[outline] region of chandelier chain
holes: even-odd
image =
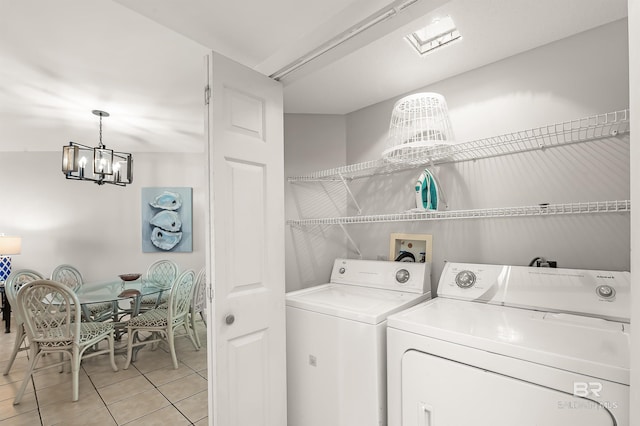
[[[103,147],[104,149],[104,145],[102,141],[102,114],[100,114],[99,117],[99,142],[101,150]]]

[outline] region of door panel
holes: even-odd
[[[228,103],[225,110],[227,114],[227,121],[229,130],[238,132],[263,141],[265,124],[264,121],[264,99],[252,96],[232,88],[224,87],[225,95]]]
[[[529,426],[564,426],[569,425],[592,426],[611,426],[616,424],[607,407],[591,400],[478,368],[414,350],[405,353],[402,359],[402,426],[486,425],[499,426],[510,426],[514,425]],[[548,374],[554,374],[550,368]],[[614,402],[608,402],[613,407]]]
[[[248,290],[247,286],[252,286],[254,289],[264,284],[264,267],[262,263],[264,259],[264,242],[265,210],[264,201],[265,170],[263,164],[249,164],[232,160],[227,160],[227,173],[230,178],[231,196],[231,210],[229,219],[232,223],[230,246],[232,266],[235,275],[230,283],[232,287],[230,291],[235,292]],[[246,218],[246,212],[250,212],[251,218]]]
[[[213,52],[209,59],[211,97],[208,107],[209,212],[208,261],[215,292],[209,313],[213,323],[209,330],[211,356],[209,363],[210,415],[217,426],[237,426],[254,425],[277,426],[286,425],[286,386],[284,280],[284,196],[282,88],[281,84]]]

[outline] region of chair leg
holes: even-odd
[[[114,355],[115,346],[114,331],[110,331],[112,332],[108,335],[107,341],[108,339],[109,352],[110,350],[109,355],[112,368],[114,372],[118,371],[118,368],[115,362],[115,353]]]
[[[178,369],[178,363],[176,354],[175,350],[174,333],[173,327],[169,326],[167,330],[167,338],[174,368],[174,369]]]
[[[161,334],[155,331],[153,331],[150,336],[149,339],[154,341],[151,343],[151,347],[150,350],[153,351],[157,350],[161,342],[157,339],[161,339]]]
[[[195,338],[196,343],[197,345],[196,350],[199,350],[201,347],[201,343],[196,330],[196,319],[195,313],[191,313],[189,314],[190,320],[190,326]]]
[[[8,364],[3,374],[3,375],[7,376],[13,364],[22,344],[25,340],[26,336],[24,326],[23,324],[18,324],[16,332],[16,337],[14,343],[14,347]]]
[[[185,321],[183,322],[183,326],[189,338],[193,345],[196,350],[197,350],[201,349],[194,338],[194,334],[192,331],[191,326],[188,321],[188,318],[185,318]]]
[[[128,338],[127,339],[127,358],[125,363],[124,370],[127,370],[131,362],[133,350],[134,335],[137,331],[130,328],[128,328],[127,333]]]
[[[14,400],[13,405],[18,405],[20,402],[23,396],[27,386],[29,383],[33,373],[33,371],[38,360],[42,354],[42,352],[35,354],[36,351],[35,348],[32,348],[32,355],[36,355],[31,357],[28,370],[25,374],[23,381],[19,390]]]
[[[76,402],[79,398],[79,374],[80,364],[81,360],[78,347],[74,345],[71,355],[72,382],[72,401]]]
[[[204,316],[204,311],[200,311],[200,315],[206,327],[207,324],[207,321],[205,315]]]

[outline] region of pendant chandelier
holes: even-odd
[[[93,110],[92,113],[100,117],[99,146],[94,148],[69,141],[69,145],[63,147],[62,160],[62,171],[65,175],[66,179],[91,181],[97,183],[98,185],[109,184],[120,186],[125,186],[132,183],[133,179],[133,162],[132,155],[128,153],[118,152],[106,148],[102,141],[102,117],[109,117],[109,113],[99,110]]]

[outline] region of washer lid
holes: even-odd
[[[415,304],[430,299],[430,293],[420,294],[363,287],[330,283],[292,292],[286,294],[286,302],[287,306],[370,324],[377,324],[385,320],[389,314],[395,313]]]
[[[486,351],[628,385],[630,364],[630,337],[628,324],[590,317],[569,314],[553,313],[442,298],[436,298],[388,318],[388,327],[394,328]],[[473,365],[473,360],[469,360],[469,364]]]

